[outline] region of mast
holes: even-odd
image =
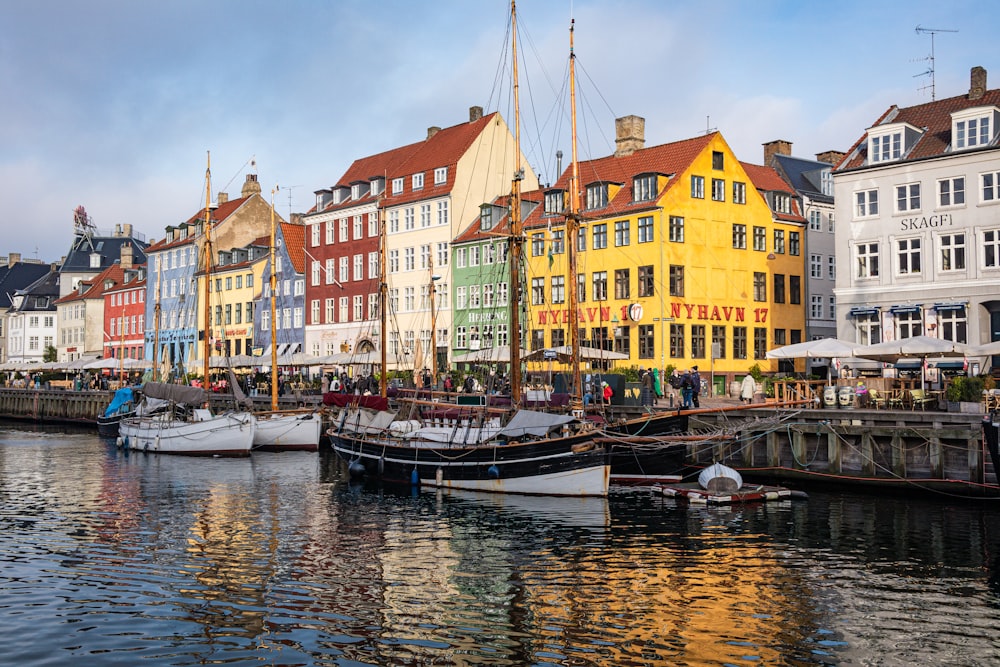
[[[204,310],[205,328],[203,335],[203,387],[207,392],[209,388],[209,370],[210,366],[209,359],[210,350],[211,314],[211,306],[209,296],[211,288],[212,264],[211,215],[211,195],[210,152],[208,152],[206,174],[205,231],[204,257],[205,275]]]
[[[510,370],[511,400],[514,407],[519,407],[521,402],[521,360],[520,355],[521,343],[520,302],[520,267],[523,246],[521,212],[521,181],[523,174],[521,163],[518,72],[516,17],[516,0],[511,0],[512,44],[512,60],[515,142],[515,170],[513,175],[510,214],[510,232],[508,257],[510,273],[510,292],[509,301],[512,305],[511,309]]]
[[[574,35],[575,19],[571,19],[570,34],[570,56],[569,65],[572,139],[571,149],[571,174],[569,182],[569,212],[566,217],[566,238],[568,258],[569,283],[568,298],[569,317],[568,328],[570,341],[572,376],[571,399],[574,402],[582,398],[582,384],[579,360],[579,329],[578,296],[577,253],[576,245],[579,226],[579,170],[577,150],[577,125],[576,112]]]
[[[159,377],[158,367],[160,354],[159,349],[159,338],[161,311],[160,298],[161,282],[162,278],[161,267],[161,257],[158,253],[156,257],[156,265],[157,277],[153,316],[154,324],[153,372],[152,378],[154,382],[158,381]]]
[[[124,383],[125,370],[124,369],[125,347],[125,330],[126,310],[123,304],[122,309],[122,314],[120,330],[119,361],[119,380]]]
[[[385,216],[385,212],[380,198],[377,209],[379,224],[379,306],[380,328],[380,373],[379,382],[380,396],[386,399],[388,386],[387,369],[388,319],[388,293],[386,255],[387,235]]]
[[[275,258],[276,232],[274,202],[274,195],[277,185],[271,192],[271,202],[269,251],[270,273],[269,279],[270,297],[270,316],[271,350],[271,410],[276,412],[278,403],[277,339],[276,332],[276,263]]]
[[[429,289],[431,316],[431,335],[430,339],[431,343],[431,390],[436,385],[437,377],[437,356],[436,351],[437,347],[436,330],[436,277],[434,274],[434,257],[432,251],[429,258],[429,264],[430,284]]]

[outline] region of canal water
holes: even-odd
[[[248,459],[197,459],[128,453],[86,431],[35,430],[0,423],[0,616],[4,639],[0,661],[4,665],[773,665],[1000,665],[1000,507],[987,501],[923,500],[815,493],[805,500],[720,509],[689,509],[644,490],[615,490],[608,500],[501,497],[351,486],[332,453],[256,454]]]

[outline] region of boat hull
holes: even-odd
[[[123,446],[133,450],[146,452],[195,456],[249,456],[256,427],[256,419],[251,413],[225,413],[210,418],[196,421],[183,421],[163,416],[139,417],[121,420],[119,435]]]
[[[584,496],[605,496],[608,492],[610,469],[605,448],[582,436],[565,437],[513,443],[478,445],[474,446],[384,439],[363,439],[331,430],[329,434],[334,451],[350,465],[353,474],[361,474],[391,482],[452,489],[535,495]]]
[[[671,442],[635,444],[623,440],[609,445],[612,484],[646,485],[675,479],[685,471],[686,444]],[[663,412],[607,426],[608,433],[620,436],[638,436],[648,438],[659,436],[680,434],[688,431],[688,416],[682,413]]]
[[[285,414],[275,413],[269,414],[257,415],[257,423],[253,441],[253,448],[265,451],[318,451],[322,428],[322,420],[318,414],[310,413],[295,413]]]
[[[99,415],[97,418],[97,424],[98,434],[102,437],[114,438],[118,436],[120,423],[123,418],[133,416],[135,413],[129,413],[124,415],[120,414],[116,414],[111,416]]]

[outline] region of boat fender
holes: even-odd
[[[353,460],[349,465],[349,474],[353,477],[359,477],[363,476],[365,472],[365,468],[363,464],[358,460]]]
[[[419,486],[420,482],[420,479],[418,471],[416,467],[414,467],[411,473],[411,485]]]
[[[440,487],[443,485],[443,470],[440,466],[436,471],[435,477],[436,485]]]
[[[384,456],[383,456],[379,458],[378,463],[378,473],[380,477],[384,474],[385,458]]]
[[[160,437],[158,434],[155,438],[154,443],[154,450],[159,452],[160,448]]]
[[[487,472],[491,479],[499,479],[500,475],[500,471],[497,465],[493,464],[488,468]]]
[[[116,440],[116,445],[118,448],[122,448],[124,444],[124,439],[120,436],[118,436]]]

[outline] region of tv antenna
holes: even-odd
[[[926,71],[913,76],[930,76],[931,80],[930,86],[926,86],[918,90],[924,90],[929,87],[931,91],[931,100],[934,101],[936,96],[935,83],[935,34],[940,33],[956,33],[960,31],[953,29],[927,28],[917,25],[914,31],[918,34],[930,34],[931,40],[931,51],[928,59],[929,63],[929,67]]]
[[[281,186],[279,189],[287,191],[288,195],[288,199],[289,215],[286,221],[291,222],[293,204],[292,200],[293,196],[292,190],[297,188],[304,187],[301,185],[294,185],[290,186]]]

